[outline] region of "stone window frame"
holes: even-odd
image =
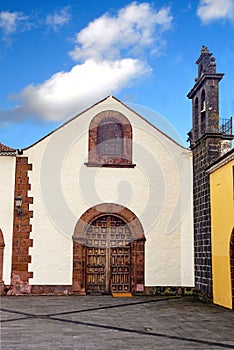
[[[107,110],[101,112],[94,116],[90,123],[89,127],[88,146],[88,163],[84,163],[89,167],[126,167],[130,168],[136,166],[132,162],[132,127],[129,121],[126,116],[119,112],[114,110]],[[106,121],[104,120],[108,121],[113,122],[113,121],[122,126],[123,135],[122,154],[118,156],[109,154],[101,154],[98,151],[98,127]]]

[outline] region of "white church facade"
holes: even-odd
[[[14,150],[1,145],[0,160],[0,186],[1,190],[0,211],[0,272],[1,288],[7,295],[28,294],[77,294],[127,292],[132,293],[144,293],[147,287],[163,286],[190,287],[194,286],[193,213],[192,204],[192,158],[191,151],[181,146],[142,117],[114,97],[109,96],[78,115],[33,145],[21,151]]]

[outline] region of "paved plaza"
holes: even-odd
[[[125,349],[173,349],[200,349],[234,349],[234,312],[214,305],[199,302],[189,297],[178,298],[174,297],[145,297],[117,298],[106,296],[65,296],[61,297],[47,296],[33,296],[1,297],[1,350],[15,349],[41,349],[45,350],[76,349],[100,349],[104,350]]]

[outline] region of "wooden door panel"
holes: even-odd
[[[131,258],[131,247],[130,249],[131,234],[128,225],[122,220],[112,215],[107,216],[103,216],[93,221],[89,227],[86,236],[86,242],[87,246],[86,253],[86,288],[87,292],[129,292],[131,289],[131,270],[130,266]]]
[[[105,291],[106,269],[106,257],[105,253],[106,253],[104,248],[88,247],[86,257],[87,257],[86,264],[86,280],[87,292],[103,292]]]
[[[130,272],[131,274],[130,265],[130,246],[128,247],[123,247],[125,248],[119,247],[113,248],[111,251],[111,277],[112,275],[111,284],[111,291],[114,292],[130,292],[131,288],[130,287]]]

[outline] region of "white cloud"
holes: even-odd
[[[234,0],[200,0],[200,2],[197,10],[197,14],[200,18],[203,23],[209,23],[212,21],[223,19],[234,19]]]
[[[0,29],[2,29],[4,36],[4,40],[9,39],[9,36],[15,33],[21,32],[32,29],[45,24],[50,27],[55,31],[60,27],[61,27],[70,21],[69,7],[64,7],[59,11],[47,16],[45,20],[40,20],[36,21],[35,12],[34,14],[26,15],[22,12],[18,12],[0,11]]]
[[[70,21],[70,15],[68,9],[68,7],[66,7],[51,15],[48,15],[46,18],[46,24],[56,30],[66,24]]]
[[[24,28],[24,22],[29,18],[20,12],[13,12],[5,11],[1,11],[0,14],[0,27],[3,31],[5,35],[9,35],[17,31],[18,29],[22,31],[23,28],[22,27],[20,28],[18,27],[23,26]]]
[[[139,50],[155,47],[160,48],[161,40],[161,36],[164,31],[170,28],[172,17],[170,14],[170,8],[163,8],[158,11],[154,10],[149,3],[144,3],[138,4],[134,2],[132,4],[120,10],[116,16],[110,16],[109,14],[105,14],[92,22],[85,28],[76,35],[76,47],[70,54],[75,61],[86,59],[91,57],[97,59],[120,57],[123,52],[133,55],[139,53]]]
[[[105,61],[99,62],[89,59],[85,63],[76,65],[68,72],[60,72],[54,75],[49,79],[40,85],[36,86],[31,85],[27,87],[18,95],[12,96],[12,99],[18,100],[21,106],[12,111],[11,116],[12,121],[20,116],[26,116],[33,115],[46,120],[55,121],[61,120],[84,108],[100,99],[105,97],[111,93],[115,93],[121,88],[125,87],[133,80],[150,71],[150,68],[146,66],[136,59],[125,59],[113,61]],[[0,115],[2,120],[5,119],[6,114],[3,111]]]
[[[53,121],[62,120],[102,98],[115,93],[128,86],[136,79],[152,71],[143,57],[146,50],[159,53],[162,43],[162,33],[170,28],[172,18],[169,7],[155,11],[149,3],[133,3],[120,10],[116,17],[106,14],[95,20],[77,34],[76,39],[76,46],[71,55],[74,60],[81,61],[68,72],[58,72],[40,85],[29,85],[20,94],[10,97],[19,103],[15,109],[0,113],[0,121],[25,119],[32,117]],[[53,17],[54,23],[59,21]]]

